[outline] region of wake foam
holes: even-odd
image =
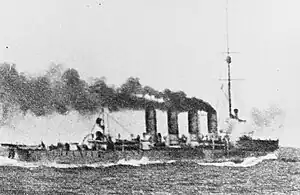
[[[265,160],[276,160],[277,158],[277,153],[270,153],[265,156],[257,157],[251,157],[245,158],[243,162],[241,163],[235,163],[230,161],[226,162],[216,163],[198,163],[199,165],[206,166],[211,166],[228,167],[249,167],[254,166],[260,163]]]
[[[23,162],[13,159],[11,159],[7,157],[0,156],[0,166],[12,166],[19,167],[32,168],[39,167],[39,165],[35,163]]]
[[[59,168],[74,168],[87,167],[92,168],[103,167],[107,167],[123,165],[128,166],[137,166],[155,164],[162,164],[167,163],[167,164],[176,162],[175,160],[163,161],[158,161],[160,160],[155,161],[151,161],[146,157],[142,157],[141,159],[137,160],[133,159],[129,160],[121,159],[116,163],[101,163],[83,164],[60,164],[55,162],[53,163],[44,164],[44,166],[48,167]]]
[[[146,156],[138,160],[133,159],[129,160],[122,159],[115,163],[100,163],[102,162],[87,164],[62,164],[55,162],[22,162],[14,159],[10,159],[6,157],[0,157],[0,166],[9,166],[16,167],[33,168],[44,167],[64,169],[73,168],[96,168],[100,167],[123,166],[132,166],[136,167],[145,165],[158,164],[168,164],[175,163],[175,160],[163,161],[158,160],[154,161],[149,160]],[[270,153],[265,156],[257,157],[251,157],[245,158],[242,163],[235,163],[231,161],[224,162],[210,163],[196,162],[202,166],[207,166],[230,167],[249,167],[254,166],[260,163],[265,160],[274,160],[278,159],[277,153]]]
[[[102,163],[82,164],[62,164],[55,162],[32,162],[34,163],[28,162],[22,162],[14,159],[10,159],[6,157],[1,157],[0,155],[0,166],[12,166],[16,167],[33,168],[41,167],[58,168],[62,168],[60,169],[67,168],[81,168],[86,167],[90,168],[107,167],[123,165],[128,166],[137,166],[155,164],[162,164],[167,163],[167,164],[176,162],[175,160],[163,161],[158,160],[156,161],[150,161],[147,157],[143,157],[139,160],[133,160],[135,159],[129,160],[122,159],[115,163]]]
[[[117,165],[123,165],[138,166],[142,165],[157,164],[172,163],[176,162],[175,160],[163,161],[158,160],[154,161],[150,161],[147,157],[143,157],[139,160],[129,160],[127,161],[124,159],[119,160],[116,164]]]

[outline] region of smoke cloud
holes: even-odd
[[[234,143],[242,136],[247,135],[251,135],[256,138],[265,139],[276,139],[280,137],[280,133],[284,126],[285,112],[280,106],[276,105],[272,105],[265,109],[252,108],[251,112],[251,116],[246,123],[241,123],[234,119],[228,119],[227,123],[227,127],[225,128],[225,132],[229,134],[232,142]]]
[[[252,117],[251,115],[252,121],[252,127],[255,131],[254,134],[261,136],[267,135],[271,135],[279,132],[277,131],[283,129],[284,125],[285,116],[286,114],[282,108],[280,106],[276,105],[271,105],[269,108],[262,110],[255,108],[252,109]]]
[[[89,115],[98,112],[101,107],[107,107],[113,111],[124,109],[143,109],[150,104],[159,109],[164,110],[172,108],[181,111],[186,111],[190,109],[197,109],[206,111],[215,112],[214,108],[208,103],[196,98],[188,98],[183,91],[176,92],[166,89],[162,92],[156,90],[148,86],[142,86],[137,78],[130,77],[119,87],[114,87],[108,86],[103,78],[97,78],[88,83],[88,82],[80,78],[78,71],[74,69],[65,69],[59,65],[52,65],[44,74],[37,76],[31,76],[17,71],[15,64],[0,64],[0,102],[2,109],[2,123],[8,122],[11,116],[16,112],[21,112],[25,115],[30,113],[36,116],[46,116],[56,113],[64,115],[71,111],[76,111],[82,115]],[[146,95],[164,100],[163,103],[145,98]]]

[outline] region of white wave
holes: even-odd
[[[0,166],[14,166],[28,168],[46,167],[55,168],[62,168],[60,169],[67,168],[75,168],[88,167],[92,168],[103,167],[117,166],[119,165],[138,166],[152,164],[172,163],[176,162],[175,160],[163,161],[158,160],[154,161],[149,160],[147,157],[142,157],[141,159],[137,160],[133,159],[129,160],[121,159],[118,162],[114,163],[100,163],[102,162],[87,164],[63,164],[55,162],[24,162],[9,158],[0,156]]]
[[[123,159],[120,160],[115,164],[120,165],[126,165],[137,166],[151,164],[158,164],[167,163],[171,163],[175,162],[175,160],[165,161],[155,160],[157,161],[150,161],[147,157],[143,157],[139,160],[134,160],[134,159],[126,161],[127,160]]]
[[[254,166],[260,163],[265,160],[276,160],[277,158],[277,153],[271,153],[264,156],[258,157],[251,157],[245,158],[243,162],[241,163],[235,163],[230,161],[226,162],[214,163],[198,163],[199,165],[206,166],[216,166],[225,167],[223,166],[232,167],[249,167]]]
[[[39,167],[39,165],[35,163],[23,162],[13,159],[11,159],[7,157],[0,156],[0,166],[15,166],[19,167],[32,168]]]
[[[75,168],[88,167],[92,168],[103,167],[108,167],[122,165],[133,166],[137,166],[153,164],[159,164],[168,163],[168,164],[176,162],[175,160],[163,161],[157,160],[153,161],[149,160],[146,156],[138,160],[133,159],[129,160],[121,159],[118,162],[114,163],[100,163],[102,162],[87,164],[63,164],[55,162],[24,162],[9,158],[0,156],[0,166],[11,166],[29,168],[33,168],[44,167],[64,169],[69,168]],[[260,163],[265,160],[276,160],[277,158],[277,153],[270,153],[265,156],[259,157],[251,157],[245,158],[243,162],[241,163],[235,163],[230,161],[226,162],[214,163],[202,163],[198,162],[199,165],[206,166],[218,166],[225,167],[223,166],[232,167],[249,167],[254,166],[259,163]]]
[[[104,163],[98,162],[100,163],[84,164],[60,164],[55,162],[46,164],[44,164],[44,166],[58,168],[72,168],[89,167],[93,168],[102,167],[106,167],[122,165],[135,166],[147,165],[152,164],[159,164],[168,163],[172,163],[176,162],[175,160],[163,161],[158,160],[156,161],[151,161],[146,157],[142,157],[142,158],[138,160],[134,159],[127,160],[123,159],[120,159],[118,162],[114,163]]]

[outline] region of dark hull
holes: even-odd
[[[241,161],[245,158],[255,156],[263,156],[273,151],[249,151],[237,149],[232,149],[228,151],[221,150],[217,149],[214,150],[210,149],[189,149],[171,149],[155,150],[143,151],[139,150],[117,151],[37,151],[17,150],[17,159],[21,161],[40,162],[53,162],[65,164],[82,164],[105,163],[116,163],[122,159],[127,160],[139,160],[145,157],[152,161],[158,161],[166,162],[172,160],[182,161],[187,160],[200,160],[205,162]]]
[[[243,150],[254,151],[273,151],[278,149],[279,147],[279,140],[267,140],[251,139],[244,137],[246,138],[241,138],[237,143],[237,147]]]
[[[28,151],[23,151],[19,150],[18,153],[19,160],[26,161],[32,161],[53,162],[65,164],[82,164],[105,163],[116,163],[122,159],[127,160],[139,160],[145,157],[152,161],[160,160],[163,161],[175,160],[184,159],[193,159],[204,158],[202,150],[192,149],[166,149],[164,150],[150,150],[146,151],[138,150],[112,151],[32,151],[28,156]]]
[[[13,158],[21,161],[36,162],[53,162],[65,164],[82,164],[105,163],[116,163],[121,160],[139,160],[146,157],[151,161],[161,161],[180,160],[198,160],[206,162],[232,161],[236,162],[240,162],[245,158],[255,156],[262,156],[279,149],[278,140],[255,140],[245,139],[239,141],[236,147],[230,147],[227,151],[224,146],[216,144],[213,146],[209,143],[207,143],[195,148],[184,146],[179,148],[159,147],[155,147],[150,150],[143,151],[137,147],[117,148],[113,151],[109,150],[105,151],[101,150],[81,150],[67,151],[62,149],[58,149],[50,151],[48,150],[26,149],[19,147],[7,149],[7,152],[1,153],[0,155],[9,156],[9,153],[13,150],[15,154]]]

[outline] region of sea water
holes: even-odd
[[[161,194],[270,194],[300,194],[300,163],[296,160],[291,161],[278,159],[278,153],[271,153],[262,157],[251,157],[246,159],[241,163],[226,162],[220,163],[203,163],[195,161],[169,161],[165,162],[159,161],[150,161],[146,158],[139,160],[131,160],[129,161],[121,160],[117,163],[105,164],[98,163],[86,165],[71,165],[52,163],[27,163],[5,158],[0,158],[0,194]]]

